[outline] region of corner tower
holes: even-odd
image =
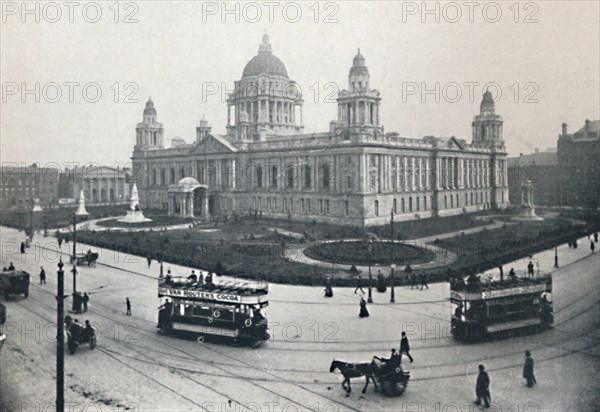
[[[495,103],[490,91],[487,89],[483,96],[480,106],[480,114],[476,115],[472,123],[472,144],[485,145],[491,147],[504,147],[503,132],[503,121],[501,116],[495,113]]]
[[[269,36],[264,34],[257,55],[250,60],[244,68],[241,80],[234,82],[234,93],[227,95],[227,101],[228,115],[227,130],[228,139],[232,142],[266,141],[269,135],[288,135],[299,134],[303,132],[302,117],[302,106],[303,102],[300,90],[295,81],[290,80],[285,66],[281,60],[273,54]]]
[[[136,145],[133,150],[160,149],[164,148],[163,140],[164,138],[164,129],[162,123],[157,122],[157,112],[151,99],[151,97],[146,104],[143,114],[143,121],[136,126]]]
[[[382,133],[383,129],[380,124],[379,111],[381,98],[379,90],[370,89],[370,75],[364,58],[359,48],[348,76],[348,88],[339,92],[338,99],[338,120],[337,129],[347,134],[361,132],[371,134]]]

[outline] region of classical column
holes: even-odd
[[[188,195],[189,207],[188,206],[189,215],[190,217],[194,217],[194,206],[193,197],[193,193],[189,193]]]
[[[203,208],[203,216],[205,217],[209,217],[209,197],[208,192],[206,189],[204,192],[203,199],[204,203]]]

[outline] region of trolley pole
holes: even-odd
[[[64,412],[64,274],[63,267],[64,265],[61,259],[58,264],[58,274],[57,297],[57,345],[56,350],[57,368],[56,391],[56,412]]]
[[[391,294],[390,301],[391,303],[395,303],[394,276],[394,269],[395,265],[394,262],[394,212],[392,209],[391,214],[391,268],[391,275],[390,273],[391,281]]]

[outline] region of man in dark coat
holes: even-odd
[[[593,254],[595,250],[595,245],[594,241],[591,241],[590,244],[591,253]]]
[[[527,267],[527,270],[528,276],[533,277],[534,275],[534,265],[532,261],[530,261]]]
[[[523,377],[526,379],[528,387],[532,387],[537,383],[534,374],[534,360],[532,359],[530,351],[526,351],[525,354],[525,362],[523,372]]]
[[[409,342],[405,332],[402,332],[402,336],[400,346],[400,352],[401,356],[402,354],[406,355],[409,359],[412,364],[413,360],[413,359],[409,352],[410,350]]]
[[[40,285],[42,284],[46,284],[46,275],[45,271],[43,267],[41,267],[41,270],[39,275],[40,277]]]
[[[477,399],[474,404],[480,405],[482,398],[486,408],[489,408],[491,400],[491,398],[489,390],[490,380],[484,366],[480,364],[479,367],[479,373],[477,377],[476,386],[476,395]]]
[[[363,289],[362,290],[362,285],[361,276],[359,275],[358,274],[356,282],[356,287],[354,293],[355,293],[355,295],[360,288],[361,293],[365,293]]]
[[[88,308],[89,296],[86,291],[82,298],[83,308],[83,312],[87,312]]]

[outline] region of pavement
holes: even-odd
[[[273,337],[257,349],[213,344],[162,336],[156,333],[158,265],[154,261],[149,268],[144,258],[101,249],[97,268],[79,267],[78,290],[91,292],[90,309],[79,320],[88,319],[101,331],[96,350],[80,347],[75,355],[65,355],[65,397],[75,410],[215,411],[477,411],[473,403],[477,364],[484,363],[491,377],[492,411],[598,411],[600,360],[600,253],[591,254],[584,238],[577,249],[558,247],[560,269],[554,269],[554,250],[536,254],[541,273],[552,271],[555,326],[544,333],[476,344],[465,344],[454,340],[449,333],[450,308],[448,284],[433,284],[423,291],[397,286],[395,304],[389,303],[390,293],[374,293],[369,318],[358,318],[358,297],[352,288],[334,288],[334,298],[323,298],[323,288],[270,284],[270,305],[266,311]],[[33,274],[29,298],[7,301],[8,322],[2,327],[8,338],[0,354],[0,393],[3,410],[35,410],[36,403],[51,410],[55,399],[55,371],[56,267],[59,255],[54,238],[37,237],[24,256],[17,251],[24,234],[0,227],[3,266],[11,262]],[[403,363],[412,375],[407,390],[400,398],[387,398],[370,388],[362,395],[363,379],[352,380],[353,391],[348,398],[341,388],[342,376],[328,372],[332,358],[361,363],[370,360],[373,355],[388,356],[391,347],[398,348],[402,329],[409,335],[414,363]],[[528,389],[522,376],[524,350],[532,351],[538,385]],[[175,275],[188,275],[192,269],[165,263]],[[39,266],[46,268],[47,285],[37,285]],[[132,301],[132,316],[125,316],[125,297]],[[65,291],[71,292],[70,272],[66,272]],[[529,262],[514,262],[516,268]]]

